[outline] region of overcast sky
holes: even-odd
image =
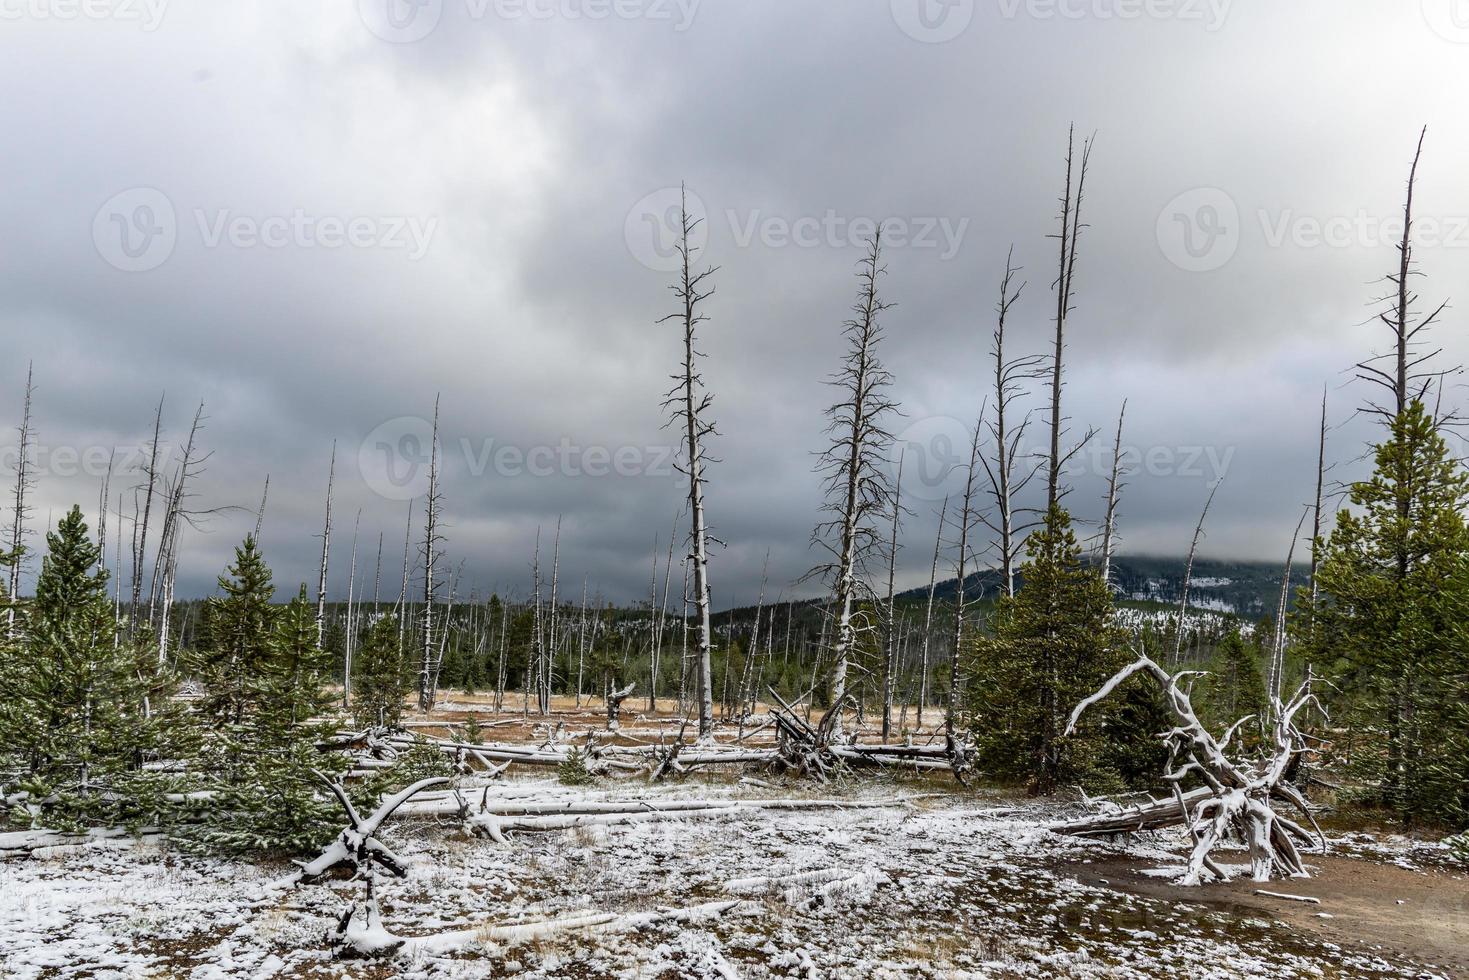
[[[202,400],[202,445],[214,454],[196,487],[199,508],[238,506],[185,537],[180,594],[207,592],[242,536],[270,473],[263,545],[283,587],[312,579],[333,442],[338,450],[332,593],[345,594],[353,524],[360,509],[359,576],[385,536],[383,591],[396,595],[409,497],[422,490],[427,423],[440,396],[448,564],[464,566],[463,589],[528,591],[529,562],[538,525],[548,543],[559,514],[564,592],[646,595],[655,536],[665,548],[682,496],[659,409],[675,364],[666,218],[681,179],[706,217],[708,262],[719,266],[703,348],[719,431],[707,506],[721,547],[710,573],[717,606],[753,602],[766,550],[777,594],[815,561],[807,543],[821,501],[814,456],[862,238],[877,221],[888,227],[885,357],[907,416],[895,425],[910,450],[902,583],[927,582],[944,461],[955,457],[986,393],[993,302],[1008,247],[1030,283],[1014,314],[1012,345],[1042,350],[1055,295],[1050,290],[1067,127],[1096,134],[1070,329],[1065,404],[1076,434],[1097,426],[1106,451],[1121,403],[1135,469],[1120,507],[1124,552],[1181,553],[1212,481],[1224,475],[1204,551],[1211,556],[1280,559],[1313,482],[1317,400],[1330,387],[1331,459],[1359,457],[1371,427],[1348,421],[1362,394],[1349,365],[1382,344],[1372,321],[1414,146],[1422,124],[1430,126],[1419,186],[1420,287],[1433,304],[1469,290],[1469,12],[1454,0],[0,0],[0,421],[9,473],[27,361],[35,360],[38,525],[75,500],[94,512],[105,457],[135,466],[155,405],[165,392],[165,437],[176,447]],[[1071,477],[1078,518],[1096,522],[1109,452],[1097,452]],[[1452,304],[1435,339],[1462,360],[1466,320]]]

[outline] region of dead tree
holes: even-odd
[[[897,413],[897,406],[887,394],[893,379],[877,355],[882,336],[881,315],[892,306],[879,297],[880,280],[886,271],[881,258],[881,229],[869,241],[867,254],[859,266],[859,296],[842,331],[848,346],[841,367],[828,383],[841,393],[841,400],[826,411],[832,443],[818,456],[817,471],[824,475],[825,511],[832,518],[817,525],[812,541],[827,551],[831,559],[807,574],[827,579],[834,598],[834,623],[831,674],[832,711],[838,712],[846,695],[849,660],[859,631],[855,606],[862,598],[873,598],[866,582],[867,564],[880,549],[880,537],[875,522],[891,507],[892,489],[885,470],[893,437],[886,427],[887,420]],[[833,731],[842,733],[840,716],[833,721]]]
[[[14,637],[16,633],[16,605],[19,601],[24,556],[27,518],[30,512],[27,496],[35,482],[30,468],[31,456],[33,386],[33,365],[29,365],[27,373],[22,420],[18,433],[19,437],[15,468],[16,477],[12,494],[12,523],[10,531],[8,581],[7,594],[9,598],[6,613],[7,636]]]
[[[1202,537],[1205,521],[1215,495],[1220,484],[1216,482],[1207,499],[1194,533],[1186,563],[1184,577],[1181,588],[1180,603],[1178,614],[1173,658],[1175,665],[1181,658],[1182,646],[1185,630],[1187,607],[1192,578],[1192,571],[1198,545]]]
[[[1061,498],[1060,477],[1066,461],[1077,449],[1063,455],[1061,447],[1064,421],[1062,409],[1063,361],[1065,327],[1072,309],[1074,277],[1077,255],[1077,244],[1081,230],[1087,226],[1080,222],[1092,140],[1084,140],[1078,170],[1074,170],[1074,125],[1068,133],[1065,187],[1062,203],[1060,234],[1053,236],[1059,240],[1059,270],[1054,286],[1057,296],[1054,345],[1051,369],[1050,450],[1048,464],[1048,507],[1055,507]],[[1073,173],[1076,177],[1073,195]]]
[[[920,659],[920,677],[918,690],[917,727],[922,728],[924,711],[927,703],[930,679],[932,627],[938,563],[942,546],[944,528],[947,514],[948,497],[945,495],[941,508],[935,542],[927,600]]]
[[[1284,778],[1292,760],[1308,750],[1307,740],[1294,723],[1299,713],[1308,706],[1320,707],[1312,693],[1309,677],[1288,704],[1279,706],[1272,724],[1270,754],[1251,761],[1234,761],[1226,754],[1233,737],[1250,717],[1238,720],[1217,741],[1199,720],[1179,679],[1200,676],[1193,671],[1172,675],[1144,655],[1112,677],[1098,691],[1075,706],[1065,733],[1071,735],[1084,711],[1116,690],[1127,679],[1140,672],[1149,675],[1162,687],[1176,727],[1161,735],[1171,752],[1165,779],[1174,789],[1174,804],[1166,808],[1154,804],[1151,819],[1121,811],[1050,828],[1059,832],[1094,836],[1102,826],[1131,830],[1134,817],[1153,828],[1182,822],[1189,830],[1194,845],[1180,883],[1198,886],[1207,873],[1223,881],[1227,876],[1211,857],[1215,847],[1229,838],[1244,844],[1248,850],[1253,880],[1266,882],[1273,876],[1308,877],[1297,843],[1326,845],[1318,829],[1315,837],[1298,823],[1275,811],[1271,803],[1278,800],[1293,805],[1315,825],[1306,799]],[[1203,788],[1184,795],[1180,784],[1192,777],[1203,784]]]
[[[317,646],[319,650],[324,648],[325,628],[325,605],[326,599],[330,541],[332,526],[332,510],[336,445],[334,441],[331,454],[322,539],[322,547],[319,565],[317,604],[315,621],[317,634]]]
[[[152,505],[158,480],[158,459],[161,431],[161,414],[165,398],[161,397],[155,412],[155,424],[149,450],[149,455],[144,474],[146,481],[143,488],[143,498],[140,521],[135,511],[132,557],[131,606],[128,628],[130,636],[134,635],[140,616],[142,597],[142,576],[147,554],[147,544]]]
[[[1121,470],[1122,447],[1121,443],[1127,403],[1124,399],[1119,416],[1109,481],[1103,532],[1102,553],[1102,582],[1110,588],[1110,570],[1115,542],[1116,512],[1120,493],[1124,485],[1120,482]]]
[[[347,600],[346,627],[344,645],[343,703],[344,709],[350,709],[351,702],[352,674],[355,631],[353,610],[355,595],[358,535],[360,528],[361,509],[355,517],[349,571],[349,586]]]
[[[714,722],[712,691],[710,586],[708,568],[710,536],[706,521],[704,491],[706,462],[711,461],[706,452],[705,440],[718,433],[708,416],[712,401],[696,363],[705,355],[697,349],[696,332],[699,325],[708,321],[701,307],[715,292],[713,285],[705,287],[717,268],[711,267],[695,272],[695,249],[689,241],[700,220],[689,215],[686,188],[681,195],[680,237],[676,246],[681,259],[681,277],[671,288],[682,309],[657,322],[677,322],[682,326],[683,360],[680,371],[672,376],[676,385],[668,391],[662,406],[672,414],[668,424],[679,424],[684,430],[683,458],[678,467],[689,479],[690,545],[695,605],[697,609],[696,667],[699,708],[699,738],[712,738]]]
[[[1039,471],[1032,465],[1027,472],[1020,472],[1021,444],[1030,421],[1028,413],[1015,423],[1011,415],[1012,405],[1025,394],[1025,383],[1038,377],[1043,361],[1040,355],[1009,356],[1006,352],[1006,327],[1011,308],[1019,300],[1025,285],[1013,286],[1015,275],[1019,270],[1013,266],[1013,248],[1008,255],[996,310],[998,321],[992,337],[995,409],[989,432],[995,446],[993,463],[988,457],[981,457],[995,504],[994,517],[982,519],[996,539],[993,547],[1000,560],[1003,588],[1007,597],[1015,595],[1015,570],[1019,563],[1026,533],[1035,523],[1019,521],[1014,501]]]
[[[743,733],[744,721],[748,714],[753,713],[757,695],[754,666],[759,647],[761,622],[764,614],[764,601],[768,577],[769,548],[767,550],[762,568],[762,578],[757,601],[756,612],[751,641],[742,665],[739,692],[739,704],[737,710],[741,733]],[[774,614],[772,609],[772,624]]]
[[[267,472],[265,479],[260,504],[256,514],[257,518],[254,533],[255,541],[259,542],[263,528],[263,524],[268,497],[270,476]]]
[[[1272,639],[1271,656],[1267,692],[1273,703],[1278,701],[1281,694],[1286,638],[1286,618],[1289,605],[1289,598],[1294,552],[1307,512],[1303,511],[1290,543],[1283,572],[1275,623],[1275,633]]]
[[[433,626],[437,587],[435,575],[440,557],[438,546],[443,540],[440,525],[441,494],[438,478],[438,444],[439,398],[436,397],[431,436],[428,490],[426,500],[426,520],[423,550],[424,566],[424,599],[422,651],[419,675],[419,709],[425,713],[433,709],[438,679],[438,664],[435,654]]]
[[[607,726],[608,730],[615,731],[619,726],[622,705],[624,701],[632,695],[635,689],[636,682],[630,682],[627,686],[621,689],[615,689],[609,686],[606,696]]]
[[[1444,302],[1426,316],[1416,313],[1418,295],[1411,287],[1411,278],[1421,275],[1414,264],[1412,243],[1414,198],[1417,172],[1426,135],[1425,126],[1420,135],[1410,171],[1403,214],[1404,226],[1402,238],[1398,245],[1399,257],[1397,270],[1384,278],[1392,290],[1381,300],[1388,306],[1376,316],[1390,331],[1392,346],[1388,351],[1368,358],[1356,365],[1357,377],[1385,389],[1389,395],[1387,404],[1368,401],[1362,410],[1389,424],[1406,410],[1411,401],[1424,398],[1429,388],[1446,372],[1424,370],[1426,364],[1441,352],[1441,348],[1426,352],[1418,345],[1419,335],[1436,321],[1448,305]],[[1400,506],[1405,508],[1411,503],[1405,499]]]
[[[668,544],[662,600],[657,609],[655,616],[654,638],[650,663],[649,714],[655,713],[657,709],[657,697],[663,638],[665,634],[671,585],[671,569],[674,546],[680,514],[675,517]],[[580,690],[578,686],[578,708],[580,705]],[[656,576],[656,556],[655,558],[655,578]]]
[[[961,749],[954,732],[960,688],[959,658],[964,640],[970,531],[976,526],[975,500],[981,426],[982,422],[976,421],[959,515],[956,569],[956,589],[952,643],[949,659],[949,679],[946,703],[945,732],[946,744],[957,759]]]
[[[895,611],[895,578],[898,547],[898,536],[902,511],[901,490],[904,455],[900,454],[892,501],[892,521],[888,552],[888,578],[884,622],[884,658],[881,736],[884,742],[888,741],[891,732],[895,677],[898,669],[897,626]]]

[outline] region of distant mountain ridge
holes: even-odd
[[[1193,565],[1190,605],[1195,608],[1234,613],[1251,621],[1274,613],[1278,604],[1283,566],[1279,563],[1216,560],[1196,558]],[[1179,601],[1186,565],[1186,557],[1146,556],[1116,556],[1112,564],[1112,582],[1119,599],[1173,604]],[[972,597],[993,597],[1000,588],[999,570],[985,569],[966,577],[966,594]],[[951,578],[938,583],[935,588],[936,599],[951,599],[957,592],[957,578]],[[904,592],[898,597],[904,600],[926,600],[928,590],[925,586]],[[1292,572],[1292,586],[1305,583],[1307,571],[1297,565]]]

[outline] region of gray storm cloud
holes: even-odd
[[[312,579],[329,455],[337,445],[339,485],[333,591],[344,595],[351,528],[360,510],[359,573],[383,541],[383,592],[394,594],[435,397],[440,395],[449,559],[465,589],[526,592],[533,537],[563,516],[563,579],[623,601],[642,595],[682,503],[659,404],[679,352],[669,324],[667,210],[685,179],[705,217],[706,260],[720,267],[703,342],[719,431],[708,509],[724,548],[712,568],[716,605],[753,602],[767,549],[776,592],[815,562],[806,544],[821,499],[813,465],[863,235],[889,228],[885,358],[896,377],[905,441],[929,453],[930,477],[911,482],[903,581],[925,580],[947,457],[984,400],[992,306],[1010,245],[1029,285],[1015,312],[1014,343],[1040,352],[1048,341],[1055,220],[1067,126],[1097,135],[1069,341],[1066,405],[1073,433],[1110,430],[1125,397],[1132,473],[1120,513],[1123,550],[1180,553],[1212,481],[1224,477],[1205,549],[1215,556],[1279,559],[1312,486],[1317,401],[1329,388],[1337,477],[1349,475],[1372,429],[1350,415],[1363,396],[1347,369],[1381,339],[1371,323],[1418,127],[1430,125],[1418,196],[1424,303],[1454,298],[1469,270],[1469,149],[1459,98],[1469,74],[1469,32],[1448,0],[1393,4],[1203,0],[367,0],[320,5],[124,0],[0,0],[5,149],[0,248],[0,425],[17,425],[27,361],[36,363],[37,525],[75,501],[94,511],[105,456],[134,457],[161,394],[173,446],[202,400],[210,458],[197,486],[198,507],[219,510],[184,537],[180,594],[208,592],[271,476],[264,545],[284,588]],[[1070,501],[1078,518],[1098,519],[1106,452],[1083,454]],[[1436,336],[1448,365],[1465,358],[1463,319],[1451,305]]]

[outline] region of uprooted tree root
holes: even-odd
[[[1177,726],[1161,735],[1171,751],[1164,779],[1173,787],[1173,799],[1127,808],[1113,806],[1109,812],[1050,826],[1054,832],[1082,836],[1100,836],[1185,825],[1194,844],[1180,884],[1199,885],[1207,874],[1224,881],[1227,876],[1211,857],[1215,847],[1227,840],[1243,843],[1249,853],[1252,879],[1263,882],[1275,877],[1309,877],[1298,845],[1326,847],[1305,797],[1285,779],[1295,759],[1308,750],[1307,739],[1295,725],[1295,718],[1308,704],[1319,707],[1308,677],[1287,705],[1273,698],[1270,751],[1254,760],[1234,760],[1225,753],[1237,732],[1253,715],[1236,722],[1217,741],[1195,715],[1188,692],[1179,686],[1180,678],[1199,676],[1194,670],[1172,675],[1143,654],[1075,708],[1065,733],[1072,733],[1082,713],[1136,673],[1147,673],[1162,686]],[[1315,835],[1274,809],[1276,802],[1288,803],[1300,811],[1315,829]],[[1185,793],[1180,784],[1192,776],[1205,785]]]

